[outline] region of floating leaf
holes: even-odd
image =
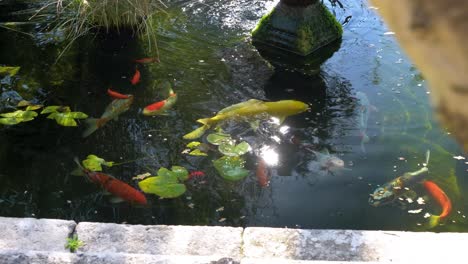
[[[175,175],[179,179],[183,181],[188,179],[189,178],[189,174],[187,170],[183,167],[179,166],[172,166],[171,171],[172,169],[173,175]]]
[[[83,166],[87,169],[93,171],[102,171],[102,165],[104,165],[108,167],[112,167],[114,163],[115,162],[108,162],[101,158],[95,155],[91,154],[92,155],[88,155],[86,160],[83,160]]]
[[[4,75],[9,74],[7,75],[13,76],[17,74],[20,69],[20,67],[3,66],[0,66],[0,75]]]
[[[193,149],[199,146],[201,143],[197,141],[193,141],[189,143],[185,146],[191,149]]]
[[[219,145],[227,141],[229,141],[231,140],[231,136],[228,134],[227,134],[220,132],[216,132],[218,133],[213,133],[208,135],[207,137],[207,141],[212,144],[215,145]]]
[[[38,115],[37,113],[33,111],[28,111],[18,110],[14,112],[0,114],[1,117],[4,117],[0,119],[0,124],[7,125],[14,125],[23,122],[31,121],[32,120]]]
[[[27,106],[25,110],[28,111],[37,110],[43,107],[42,105],[30,105],[28,106]]]
[[[70,112],[70,111],[69,107],[65,107],[55,108],[55,105],[52,109],[48,107],[41,112],[41,114],[52,111],[47,117],[49,119],[55,119],[58,124],[64,126],[77,126],[77,122],[73,119],[84,119],[88,117],[89,116],[81,112]],[[62,110],[66,112],[59,112],[55,110]]]
[[[170,176],[174,176],[172,172],[169,169],[162,167],[158,170],[157,175],[160,176],[164,176],[162,177]]]
[[[66,112],[71,112],[71,110],[69,106],[46,106],[41,112],[41,114],[45,114],[57,112],[68,113]]]
[[[208,154],[198,149],[196,149],[192,151],[188,154],[190,155],[195,156],[208,156]]]
[[[140,174],[133,177],[131,178],[134,180],[142,180],[146,178],[151,176],[151,173],[147,172],[146,173]]]
[[[177,176],[173,175],[167,176],[159,176],[146,178],[145,180],[139,182],[138,184],[141,190],[146,193],[152,193],[164,198],[174,198],[180,196],[185,193],[186,189],[185,185],[178,182]]]
[[[235,146],[235,143],[229,142],[224,142],[223,144],[219,145],[218,150],[223,154],[227,156],[240,156],[248,152],[250,148],[250,145],[246,142],[244,141]]]
[[[32,103],[28,101],[24,100],[20,100],[22,101],[18,102],[17,106],[20,107],[22,107],[32,105]]]
[[[240,157],[234,157],[224,156],[214,161],[213,162],[214,166],[218,172],[224,179],[232,181],[237,181],[242,179],[246,177],[250,172],[244,168],[245,161]]]

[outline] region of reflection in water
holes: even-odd
[[[436,183],[452,201],[453,211],[439,231],[467,231],[464,199],[466,164],[452,157],[462,155],[459,147],[433,118],[424,80],[400,50],[392,36],[384,35],[387,30],[381,21],[360,0],[348,1],[345,9],[334,9],[339,21],[350,15],[339,50],[323,55],[330,58],[319,68],[313,63],[277,67],[271,78],[251,67],[257,60],[238,45],[275,1],[234,0],[230,1],[195,1],[179,0],[170,2],[167,16],[157,16],[161,63],[137,66],[141,74],[141,81],[133,87],[129,81],[135,71],[134,58],[154,57],[145,51],[145,44],[137,41],[128,33],[79,40],[55,65],[55,59],[64,46],[53,39],[60,35],[47,35],[34,25],[21,29],[34,34],[36,38],[1,30],[0,35],[9,48],[0,51],[1,64],[22,66],[19,74],[13,78],[1,77],[1,95],[16,100],[26,99],[49,105],[67,105],[93,116],[100,116],[111,101],[106,92],[109,86],[125,94],[133,94],[135,99],[131,109],[85,139],[81,139],[82,128],[63,128],[43,118],[16,126],[0,128],[0,216],[29,216],[94,221],[150,224],[251,225],[327,228],[386,229],[415,230],[426,221],[424,214],[439,211],[436,203],[429,198],[424,205],[403,201],[403,207],[372,207],[368,205],[369,193],[407,171],[418,169],[427,149],[431,150],[431,170],[428,178]],[[272,120],[261,122],[255,131],[248,124],[228,123],[225,127],[235,139],[248,141],[253,150],[244,156],[251,175],[241,182],[227,182],[218,175],[212,164],[219,154],[209,149],[209,157],[195,157],[182,153],[187,143],[182,136],[194,129],[195,120],[208,116],[226,107],[250,99],[275,101],[289,99],[305,101],[311,109],[299,115],[289,117],[282,125]],[[68,174],[74,169],[73,158],[92,154],[123,164],[105,171],[134,186],[133,176],[147,172],[155,175],[160,167],[184,166],[190,171],[203,171],[206,176],[186,181],[187,192],[178,199],[159,199],[153,195],[147,197],[150,204],[146,207],[109,203],[99,188]],[[144,107],[168,96],[155,85],[154,81],[168,81],[178,93],[178,101],[166,116],[147,117],[140,114]],[[323,174],[313,166],[325,149],[333,156],[343,161],[346,170],[339,173]],[[260,157],[264,160],[268,186],[263,186],[255,175]],[[363,94],[378,109],[363,117]],[[423,186],[414,186],[417,198],[428,195]],[[233,78],[233,68],[245,62],[244,71]],[[364,153],[361,148],[363,130],[367,136]],[[13,16],[18,22],[22,16]],[[6,20],[13,17],[1,15]],[[263,86],[262,79],[269,79]]]

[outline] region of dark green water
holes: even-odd
[[[158,45],[161,63],[140,67],[142,82],[134,87],[127,82],[134,70],[132,59],[151,56],[145,50],[145,43],[127,35],[90,38],[77,41],[57,64],[53,64],[64,46],[58,42],[61,34],[49,34],[39,31],[43,23],[22,26],[16,29],[29,33],[33,37],[0,28],[0,65],[22,66],[18,76],[1,78],[2,113],[19,97],[48,105],[62,104],[96,117],[100,116],[110,100],[105,92],[110,85],[124,93],[134,94],[135,102],[130,110],[86,139],[81,138],[83,127],[65,128],[43,118],[11,127],[0,127],[0,215],[5,216],[73,219],[77,221],[95,221],[120,223],[300,227],[305,228],[424,230],[426,212],[439,214],[440,209],[420,185],[414,187],[418,197],[423,197],[427,204],[407,203],[403,206],[371,207],[368,202],[369,195],[376,187],[407,172],[419,169],[428,148],[431,152],[429,178],[439,184],[452,200],[453,210],[447,221],[436,231],[467,231],[468,225],[464,217],[468,207],[464,197],[468,184],[466,180],[468,167],[464,160],[455,160],[454,156],[463,155],[462,150],[446,129],[435,121],[429,101],[427,85],[421,75],[404,54],[381,20],[361,0],[348,1],[345,9],[334,9],[339,22],[352,14],[352,19],[344,28],[344,34],[340,49],[324,64],[316,75],[305,75],[279,67],[264,86],[258,89],[234,83],[227,61],[240,60],[247,55],[232,48],[245,38],[261,16],[273,6],[273,1],[198,1],[171,1],[167,16],[159,17]],[[195,128],[195,119],[209,116],[225,107],[251,98],[273,101],[287,99],[301,100],[312,105],[311,111],[287,119],[285,123],[290,129],[274,147],[279,156],[279,164],[270,168],[270,185],[263,189],[256,181],[254,155],[247,155],[247,167],[252,170],[251,175],[241,182],[231,183],[219,177],[211,164],[212,157],[192,157],[182,153],[187,142],[181,137]],[[180,198],[163,200],[147,195],[150,205],[146,207],[110,203],[98,187],[81,178],[68,175],[74,168],[73,157],[85,158],[89,153],[117,162],[134,161],[110,168],[106,172],[135,186],[132,176],[146,172],[154,173],[162,166],[179,165],[206,172],[205,183],[194,181],[187,183],[188,191]],[[306,166],[315,159],[312,155],[289,141],[292,136],[320,148],[327,148],[342,159],[349,169],[335,175],[324,175]],[[143,107],[162,98],[152,84],[156,80],[169,80],[180,98],[169,116],[147,117],[140,114]],[[357,92],[364,93],[377,110],[370,113],[367,130],[370,140],[362,151],[357,121],[359,108],[354,99]],[[27,15],[4,13],[1,21],[24,21]],[[253,145],[266,144],[264,137],[251,133],[246,136]],[[407,211],[422,208],[422,213],[411,214]],[[235,131],[249,128],[239,125]]]

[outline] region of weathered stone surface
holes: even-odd
[[[106,253],[81,253],[77,254],[58,252],[36,251],[0,251],[0,263],[5,264],[28,264],[32,263],[43,264],[70,264],[74,263],[87,264],[102,264],[106,263],[119,264],[176,264],[180,263],[189,264],[235,264],[240,262],[231,258],[223,258],[200,256],[164,256],[158,255],[136,254]]]
[[[465,258],[463,249],[468,242],[468,235],[461,233],[426,233],[379,231],[324,230],[277,229],[273,228],[247,228],[244,232],[244,255],[248,258],[277,258],[301,260],[352,261],[373,261],[396,262],[401,261],[418,263],[431,262],[442,262],[451,263]]]
[[[437,112],[448,127],[463,144],[465,151],[468,151],[468,104],[466,104],[468,97],[468,51],[467,43],[468,39],[468,20],[465,16],[468,12],[468,2],[456,0],[437,0],[433,1],[415,0],[410,1],[404,0],[373,0],[372,3],[376,6],[392,30],[396,32],[396,36],[404,49],[429,81],[431,90],[431,97],[436,107]]]
[[[16,218],[12,218],[0,217],[0,250],[15,249],[23,250],[66,251],[65,246],[68,237],[72,232],[76,224],[74,221],[69,221],[53,219]]]
[[[221,227],[193,226],[153,226],[133,225],[109,224],[82,222],[77,225],[76,232],[78,236],[85,244],[79,251],[84,252],[117,253],[129,253],[163,255],[185,255],[212,256],[240,258],[243,228]]]
[[[382,263],[380,262],[367,262],[341,261],[327,261],[305,260],[291,260],[289,259],[287,260],[279,258],[269,258],[265,259],[251,258],[245,258],[241,260],[241,264],[285,264],[283,263],[292,264],[371,264]]]

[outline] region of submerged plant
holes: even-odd
[[[65,248],[69,249],[72,253],[76,251],[76,250],[84,245],[84,242],[78,239],[78,237],[75,233],[71,238],[67,238],[67,243],[65,247]]]

